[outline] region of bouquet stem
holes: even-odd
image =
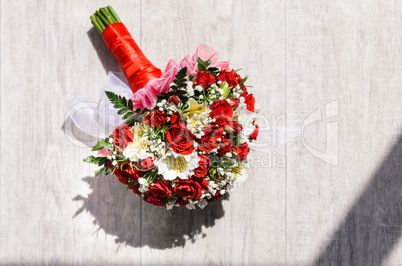
[[[91,21],[94,26],[98,31],[101,35],[105,29],[109,24],[122,22],[118,16],[111,6],[106,6],[108,7],[101,8],[97,11],[96,11],[94,15],[90,16]]]

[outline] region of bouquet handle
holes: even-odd
[[[162,74],[161,70],[153,65],[145,56],[124,25],[117,16],[111,7],[103,8],[96,12],[91,18],[94,25],[99,31],[105,43],[109,50],[117,60],[123,70],[132,91],[134,93],[146,85],[152,78],[159,78]]]

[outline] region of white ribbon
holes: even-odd
[[[77,97],[71,100],[66,104],[67,110],[67,114],[78,128],[85,133],[96,138],[101,139],[109,136],[114,129],[116,127],[122,123],[122,116],[117,114],[117,110],[113,108],[112,104],[106,96],[105,91],[110,91],[118,95],[126,97],[128,99],[132,98],[133,94],[128,85],[123,81],[125,78],[123,73],[115,73],[109,72],[104,86],[100,94],[98,103],[92,102],[83,97]],[[118,76],[122,76],[121,80]]]
[[[107,97],[104,91],[110,91],[118,95],[131,99],[133,94],[127,83],[123,73],[115,73],[109,72],[104,86],[100,94],[98,103],[92,102],[83,97],[77,97],[69,101],[66,106],[68,116],[75,125],[83,132],[98,139],[104,138],[110,135],[115,128],[123,122],[122,116],[117,114],[117,110],[113,108],[113,106]],[[285,144],[290,140],[300,134],[301,130],[297,129],[277,128],[269,123],[261,114],[255,113],[243,109],[239,115],[239,122],[244,126],[245,134],[248,135],[255,129],[250,123],[255,119],[259,125],[259,133],[256,141],[251,146],[252,150],[265,153],[277,149]]]

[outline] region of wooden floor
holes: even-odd
[[[325,1],[301,0],[205,1],[101,1],[1,0],[1,179],[0,262],[5,265],[16,264],[109,265],[131,264],[137,265],[402,265],[402,1],[379,0]],[[175,209],[170,217],[167,211],[144,203],[112,177],[93,178],[94,167],[81,161],[91,150],[65,133],[65,105],[68,100],[81,95],[96,102],[108,71],[118,71],[119,67],[90,23],[89,17],[96,9],[111,3],[144,52],[155,65],[164,69],[169,59],[181,60],[186,54],[193,53],[199,43],[207,43],[221,53],[221,58],[230,61],[232,67],[250,76],[248,82],[257,98],[267,128],[273,130],[294,129],[300,133],[283,145],[271,143],[274,148],[264,153],[255,153],[248,181],[223,200],[209,205],[206,209],[194,211]]]

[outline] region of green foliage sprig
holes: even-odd
[[[205,71],[211,74],[216,78],[220,71],[217,67],[209,67],[211,63],[211,60],[209,59],[205,61],[198,57],[197,61],[198,63],[198,69],[201,71]]]
[[[187,67],[183,67],[185,68],[180,69],[175,78],[173,81],[174,85],[173,84],[170,88],[173,90],[177,90],[180,88],[186,87],[187,85],[186,80],[187,82]]]
[[[104,174],[106,175],[110,173],[110,170],[107,166],[107,162],[109,161],[107,157],[98,157],[91,155],[89,156],[83,160],[83,161],[87,163],[92,163],[102,167],[101,168],[95,171],[95,177],[97,177],[100,175]]]
[[[106,94],[108,98],[113,105],[114,108],[118,109],[118,113],[119,115],[123,115],[122,119],[127,120],[123,123],[130,125],[132,125],[137,122],[141,124],[142,120],[141,114],[149,110],[145,108],[142,110],[138,107],[135,111],[133,108],[133,103],[131,99],[127,99],[109,91],[105,91]]]
[[[106,162],[107,164],[108,159],[105,157],[96,157],[92,155],[89,156],[83,160],[85,161],[83,162],[97,164],[99,166],[101,166],[105,164]]]
[[[101,150],[106,146],[109,151],[112,150],[113,150],[113,144],[109,142],[109,140],[110,139],[106,138],[104,139],[103,139],[97,142],[92,149],[92,151],[96,151]]]
[[[188,100],[188,96],[184,96],[188,93],[184,90],[180,90],[180,88],[184,88],[187,87],[187,67],[183,67],[185,68],[180,69],[178,73],[176,75],[174,80],[173,81],[173,85],[170,86],[170,91],[164,94],[159,94],[157,95],[158,101],[160,101],[164,99],[167,100],[172,96],[177,96],[180,100],[182,103],[186,103]]]
[[[128,100],[124,97],[122,97],[110,91],[105,91],[106,94],[108,98],[113,105],[114,108],[119,109],[118,112],[119,115],[125,114],[126,112],[133,111],[133,103],[131,99]]]
[[[207,71],[208,66],[211,64],[211,60],[209,58],[207,61],[203,61],[199,56],[197,60],[198,64],[198,69],[201,71]]]

